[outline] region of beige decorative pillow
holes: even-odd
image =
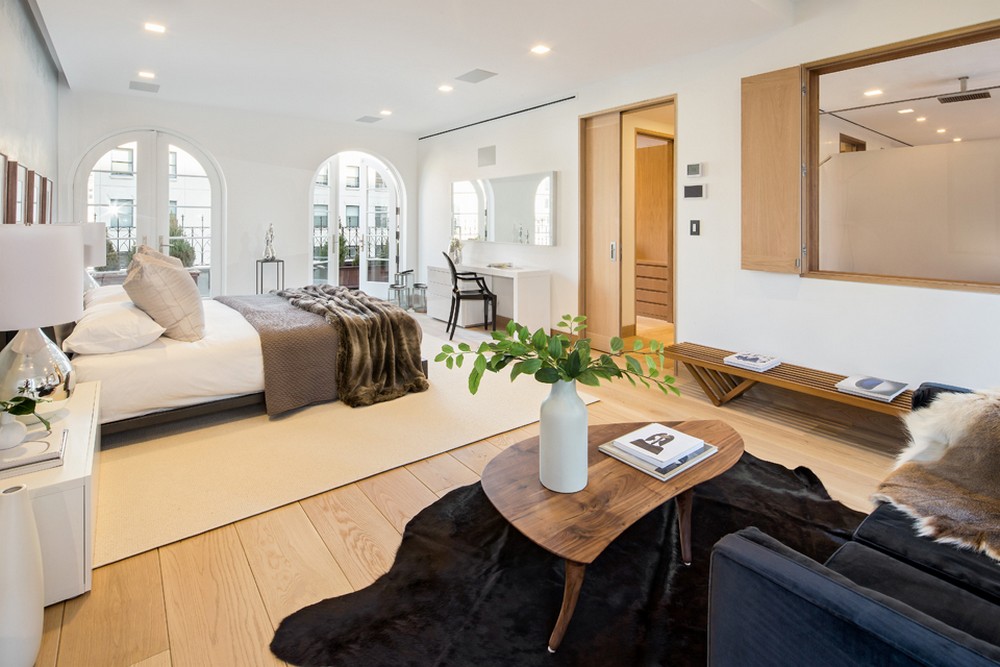
[[[203,306],[197,286],[189,273],[180,263],[167,262],[149,253],[135,253],[123,286],[134,304],[144,311],[157,323],[165,329],[164,336],[177,340],[190,342],[199,340],[204,337],[205,323]]]
[[[135,251],[135,255],[144,255],[180,267],[184,267],[180,259],[160,252],[152,247],[144,244],[140,244]]]

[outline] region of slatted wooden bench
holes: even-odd
[[[834,385],[847,376],[784,363],[764,372],[748,370],[726,365],[722,359],[734,352],[686,342],[665,347],[664,355],[683,363],[708,397],[717,407],[740,396],[759,382],[875,411],[897,416],[908,413],[911,408],[912,390],[907,390],[888,403],[856,396],[838,391]]]

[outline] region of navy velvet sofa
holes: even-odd
[[[709,664],[721,667],[851,665],[934,665],[964,667],[1000,665],[1000,563],[975,552],[932,541],[915,533],[910,518],[886,503],[866,518],[847,542],[822,564],[798,553],[753,527],[724,537],[713,548],[709,589]],[[959,391],[958,387],[923,386],[914,395],[914,409],[924,405],[939,391]]]

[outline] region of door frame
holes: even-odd
[[[677,195],[677,154],[676,147],[677,135],[678,97],[676,93],[660,97],[614,107],[578,116],[579,150],[579,235],[580,243],[578,285],[578,312],[587,316],[587,277],[588,265],[587,258],[590,250],[587,246],[587,165],[586,122],[592,119],[609,114],[618,114],[621,128],[621,116],[626,113],[669,104],[674,106],[674,174],[673,216],[676,221]],[[628,248],[621,245],[628,236],[623,236],[623,223],[621,213],[621,170],[619,166],[619,194],[617,224],[619,285],[618,304],[619,324],[622,329],[626,326],[621,320],[622,312],[622,303],[621,258],[625,252],[632,258],[634,266],[635,239],[634,232],[629,239]],[[675,323],[677,310],[676,303],[676,260],[671,265],[671,283],[673,287]],[[592,339],[595,349],[603,349],[607,344],[609,336],[597,336]],[[673,244],[675,260],[677,244],[675,223]],[[619,165],[622,157],[622,146],[619,140]],[[634,280],[633,282],[631,298],[634,298]],[[628,332],[619,331],[618,336]]]

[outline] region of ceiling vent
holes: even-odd
[[[369,123],[374,123],[382,120],[382,118],[373,116],[366,115],[356,119],[356,122]]]
[[[470,83],[477,83],[497,75],[497,73],[481,69],[474,69],[455,78],[458,80]]]
[[[961,102],[982,99],[989,99],[992,95],[987,91],[979,91],[967,92],[968,76],[959,77],[960,87],[960,92],[940,96],[937,98],[940,103],[946,103]]]
[[[129,89],[144,92],[153,93],[157,93],[159,89],[159,84],[137,81],[132,80],[129,84]]]

